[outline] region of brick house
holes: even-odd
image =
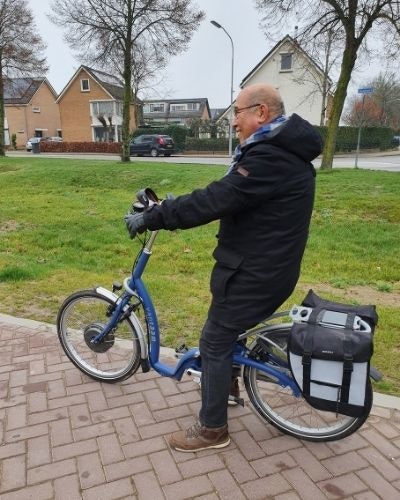
[[[9,145],[12,139],[12,135],[16,134],[16,142],[17,148],[23,148],[30,137],[61,136],[61,125],[58,105],[56,102],[57,94],[46,78],[42,77],[35,78],[31,77],[24,78],[8,78],[4,80],[5,130],[5,144]]]
[[[124,91],[123,84],[117,77],[95,69],[82,65],[78,69],[61,92],[57,100],[59,107],[64,141],[71,142],[98,142],[121,141],[123,98]],[[136,128],[135,111],[131,104],[131,115],[130,127],[132,131]]]
[[[209,104],[207,98],[189,98],[187,99],[171,99],[149,100],[143,100],[143,119],[146,124],[150,124],[154,122],[161,123],[187,125],[190,120],[194,119],[207,120],[211,119],[211,114]]]

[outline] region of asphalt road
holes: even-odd
[[[400,151],[398,152],[392,152],[384,154],[378,153],[364,154],[359,156],[358,163],[358,167],[364,169],[391,171],[400,172]],[[146,157],[137,158],[137,160],[142,162],[160,162],[184,164],[223,165],[229,166],[229,160],[228,156],[185,156],[178,155],[167,158],[161,157],[156,158]],[[112,160],[114,161],[119,159],[118,155],[96,154],[88,154],[46,153],[34,154],[30,152],[22,151],[9,151],[6,156],[15,157],[32,157],[39,156],[42,158],[66,158],[104,160]],[[350,155],[334,157],[333,168],[354,168],[355,162],[355,154]],[[319,157],[313,164],[317,167],[321,166]],[[132,158],[133,162],[136,158]]]

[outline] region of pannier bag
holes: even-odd
[[[356,306],[332,302],[322,299],[310,289],[301,306],[294,306],[291,311],[291,316],[294,321],[288,341],[288,360],[292,374],[304,397],[310,405],[319,410],[329,411],[354,417],[368,415],[372,404],[369,372],[370,362],[373,352],[373,332],[378,320],[375,305]]]

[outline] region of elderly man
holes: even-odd
[[[222,448],[230,443],[227,421],[227,403],[232,381],[232,359],[234,346],[239,334],[252,327],[271,314],[291,295],[299,277],[301,261],[306,244],[313,205],[315,184],[315,170],[310,162],[321,153],[321,139],[309,123],[294,113],[291,117],[284,116],[284,106],[278,91],[269,85],[257,84],[246,87],[241,91],[235,103],[233,124],[240,142],[235,151],[232,164],[225,176],[203,188],[152,207],[144,213],[126,216],[126,224],[131,236],[145,229],[186,229],[220,219],[218,243],[213,255],[216,262],[212,271],[210,284],[212,299],[207,318],[201,334],[200,347],[202,370],[201,392],[202,398],[199,420],[189,429],[172,434],[168,441],[175,450],[191,452],[211,448]]]

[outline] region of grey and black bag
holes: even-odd
[[[332,302],[322,299],[310,290],[301,306],[294,306],[291,315],[294,321],[288,343],[288,362],[294,378],[307,402],[316,409],[357,417],[363,416],[369,413],[372,403],[369,371],[371,358],[373,353],[373,334],[378,318],[374,305],[356,306]]]

